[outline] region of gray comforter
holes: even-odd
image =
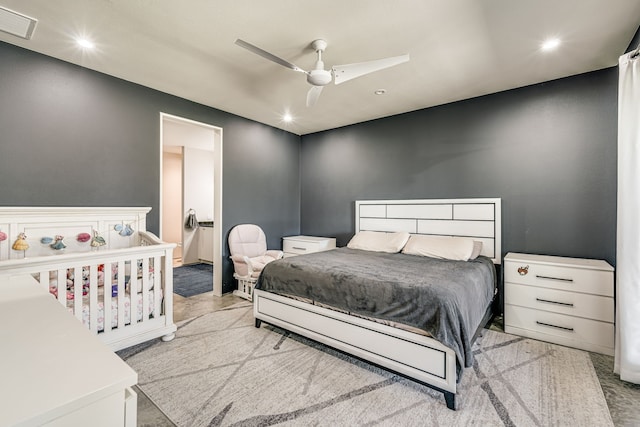
[[[494,265],[484,256],[469,262],[436,259],[398,253],[390,254],[343,248],[282,259],[266,265],[255,287],[266,291],[306,298],[357,314],[405,324],[425,330],[433,337],[456,352],[458,373],[462,366],[469,367],[473,364],[472,338],[493,298],[496,281]]]

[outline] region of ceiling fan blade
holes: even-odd
[[[322,91],[324,86],[312,86],[308,92],[307,95],[307,99],[306,103],[307,107],[311,107],[315,105]]]
[[[377,60],[365,62],[350,64],[333,66],[334,80],[335,84],[339,84],[358,77],[377,71],[387,68],[409,61],[409,54]]]
[[[306,71],[295,65],[264,50],[241,39],[236,39],[235,44],[236,44],[264,58],[288,68],[298,72],[306,73]]]

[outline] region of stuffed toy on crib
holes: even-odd
[[[66,280],[66,288],[67,300],[73,300],[75,297],[75,269],[67,269]],[[111,264],[111,276],[112,280],[111,287],[111,296],[115,298],[118,294],[118,269],[117,264]],[[90,281],[90,271],[88,267],[83,267],[81,275],[82,294],[85,296],[89,293]],[[58,288],[57,271],[49,271],[49,292],[58,298]],[[104,288],[104,264],[99,264],[97,274],[97,284],[98,288]],[[130,265],[126,263],[125,270],[125,291],[130,290],[131,280],[131,275],[129,274]],[[135,277],[138,289],[142,289],[142,265],[139,263]],[[153,268],[149,267],[151,284],[153,282]]]

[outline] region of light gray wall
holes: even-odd
[[[339,245],[346,244],[354,231],[354,200],[365,199],[463,198],[502,197],[503,253],[511,251],[604,259],[615,265],[617,118],[617,67],[581,75],[306,136],[302,138],[301,165],[301,233],[314,235],[337,236]]]
[[[299,233],[299,137],[237,116],[156,91],[0,42],[0,206],[152,206],[147,222],[149,230],[158,233],[159,229],[160,111],[223,128],[223,184],[224,292],[231,291],[234,285],[226,240],[230,227],[247,221],[262,226],[272,247],[281,247],[281,236]]]

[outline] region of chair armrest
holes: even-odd
[[[249,257],[248,256],[244,256],[244,261],[248,267],[248,276],[252,276],[254,271],[254,267]]]
[[[233,262],[239,262],[244,263],[245,261],[245,256],[236,254],[237,255],[231,255],[230,258],[231,258]]]
[[[242,277],[249,276],[253,273],[253,269],[250,261],[248,257],[243,255],[237,254],[230,257],[233,262],[235,272],[238,276]]]
[[[265,255],[269,256],[277,260],[283,258],[284,254],[282,251],[278,250],[267,250],[265,253]]]

